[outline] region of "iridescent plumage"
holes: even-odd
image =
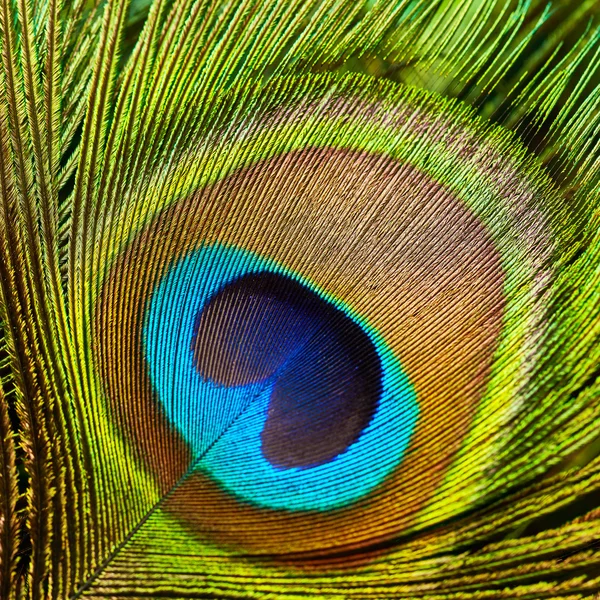
[[[0,0],[0,598],[154,597],[159,598],[584,598],[600,591],[595,543],[600,534],[599,389],[600,280],[599,41],[597,5],[488,0],[372,0],[115,1]]]

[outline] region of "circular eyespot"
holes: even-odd
[[[169,492],[160,509],[181,522],[193,537],[253,554],[325,553],[378,543],[459,514],[502,486],[502,478],[492,481],[495,455],[503,451],[502,423],[513,414],[536,353],[532,333],[545,327],[538,282],[547,279],[551,236],[535,200],[552,189],[523,156],[502,154],[506,140],[427,98],[405,95],[379,100],[328,98],[311,105],[270,110],[254,125],[241,122],[222,141],[234,159],[225,167],[204,150],[168,176],[178,178],[179,196],[163,204],[128,238],[112,261],[96,303],[96,353],[113,420],[129,444],[136,462],[151,475],[160,494]]]
[[[343,507],[364,496],[388,477],[399,464],[416,425],[418,411],[415,394],[398,361],[381,336],[350,309],[268,261],[243,250],[216,245],[195,250],[171,266],[156,288],[147,311],[144,344],[150,378],[168,419],[191,450],[195,468],[241,499],[266,508],[292,510],[326,510]]]

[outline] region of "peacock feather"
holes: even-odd
[[[0,599],[83,598],[291,598],[476,600],[510,598],[575,600],[600,594],[600,115],[600,4],[594,0],[0,0]]]

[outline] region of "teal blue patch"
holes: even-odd
[[[397,359],[381,335],[342,301],[329,295],[310,282],[270,260],[238,248],[213,245],[192,252],[173,264],[159,282],[149,302],[144,327],[144,350],[152,383],[167,417],[191,449],[195,460],[195,469],[209,476],[223,488],[240,499],[261,507],[294,511],[324,511],[344,507],[360,499],[380,485],[400,464],[415,429],[419,412],[415,392]],[[243,275],[260,272],[278,273],[291,277],[343,312],[363,329],[375,347],[382,365],[382,391],[374,415],[357,440],[329,462],[308,468],[284,468],[273,466],[262,454],[260,437],[266,421],[273,380],[228,388],[203,379],[196,369],[192,347],[195,320],[205,304],[222,288]]]

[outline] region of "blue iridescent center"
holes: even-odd
[[[300,467],[307,468],[330,461],[356,441],[371,419],[377,407],[381,391],[381,364],[374,346],[362,328],[344,313],[305,286],[281,273],[262,272],[245,275],[228,284],[207,302],[197,317],[195,333],[192,345],[200,374],[211,382],[231,387],[260,382],[271,390],[267,419],[261,434],[261,451],[271,464],[284,468]]]
[[[213,245],[192,252],[178,260],[160,280],[149,301],[144,328],[144,347],[150,378],[167,417],[189,446],[195,458],[194,469],[203,472],[240,499],[262,507],[291,510],[328,510],[354,503],[381,484],[400,463],[416,426],[418,410],[415,394],[396,357],[380,335],[346,305],[272,261],[238,248]]]

